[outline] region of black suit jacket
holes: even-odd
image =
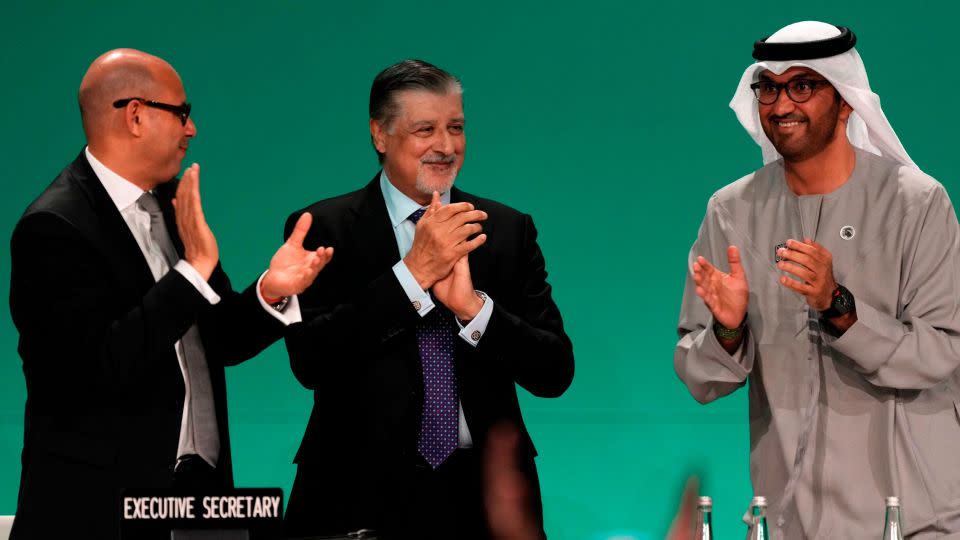
[[[391,269],[401,259],[379,184],[379,173],[364,189],[317,203],[290,216],[285,232],[288,236],[301,212],[310,211],[314,219],[305,247],[333,246],[336,254],[320,278],[299,299],[305,323],[287,334],[286,342],[294,374],[303,385],[314,390],[314,407],[295,461],[299,464],[298,482],[310,476],[319,488],[310,490],[312,501],[299,501],[296,486],[288,508],[304,505],[313,509],[314,524],[290,523],[301,518],[287,515],[291,530],[324,533],[382,526],[390,505],[403,495],[404,474],[416,460],[423,391],[422,373],[415,329],[420,319]],[[522,455],[531,462],[536,450],[523,424],[516,393],[516,383],[538,397],[560,396],[572,381],[574,366],[572,347],[546,281],[545,265],[530,217],[498,203],[453,189],[450,200],[471,202],[490,216],[482,225],[489,239],[468,257],[474,285],[494,299],[494,312],[477,348],[456,337],[455,363],[462,406],[475,448],[483,449],[489,428],[501,421],[513,422],[521,431]]]
[[[253,286],[241,294],[235,292],[219,265],[208,282],[222,298],[214,307],[178,271],[171,271],[156,282],[131,232],[82,152],[27,209],[15,228],[11,243],[10,311],[20,334],[19,347],[27,388],[21,482],[13,534],[15,538],[115,538],[119,514],[118,491],[127,487],[170,487],[186,390],[173,344],[196,322],[207,354],[222,446],[217,468],[224,485],[233,485],[223,367],[252,357],[283,334],[283,325],[261,309]],[[170,202],[176,190],[175,180],[155,189],[170,235],[180,256],[183,252]]]

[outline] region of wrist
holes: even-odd
[[[733,328],[728,327],[716,320],[714,320],[712,329],[718,339],[728,341],[737,341],[741,339],[746,326],[747,318],[745,314],[739,325]]]
[[[825,309],[819,310],[819,314],[822,319],[832,320],[840,318],[851,313],[855,313],[856,307],[854,298],[851,292],[841,285],[837,284],[832,291],[829,303]]]
[[[217,260],[199,259],[186,258],[186,262],[190,264],[205,281],[209,281],[214,269],[216,268]]]
[[[432,279],[419,269],[415,262],[410,260],[409,256],[403,259],[404,264],[411,275],[416,280],[418,284],[424,291],[428,290],[436,283],[437,279]]]
[[[282,302],[288,298],[288,296],[277,291],[270,287],[268,281],[269,271],[268,269],[264,277],[261,281],[259,289],[259,293],[262,299],[268,304],[277,304]]]
[[[457,318],[463,323],[468,323],[475,318],[483,307],[486,298],[485,294],[478,291],[474,291],[466,308],[456,314]]]

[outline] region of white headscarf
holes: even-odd
[[[781,158],[763,131],[759,119],[757,99],[750,85],[757,80],[761,71],[768,70],[779,75],[791,67],[802,66],[814,70],[830,82],[854,111],[848,120],[847,137],[853,145],[869,152],[890,158],[904,165],[917,168],[905,150],[881,109],[879,96],[872,92],[862,60],[856,48],[831,57],[798,61],[761,61],[753,64],[746,69],[730,104],[742,125],[762,149],[764,165]],[[832,38],[841,34],[837,26],[815,21],[803,21],[786,26],[769,37],[767,43],[799,43]]]

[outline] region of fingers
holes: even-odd
[[[788,248],[781,248],[778,252],[778,254],[783,260],[792,261],[807,268],[812,269],[820,265],[821,261],[813,257],[810,253]],[[806,246],[804,247],[808,248],[811,246]]]
[[[777,268],[798,278],[801,282],[808,283],[812,283],[816,282],[818,277],[816,273],[810,269],[806,267],[796,263],[788,261],[781,261],[777,264]]]
[[[199,165],[195,163],[186,169],[180,180],[177,191],[177,197],[182,193],[186,193],[189,191],[194,189],[199,180]]]
[[[463,202],[453,203],[437,208],[433,217],[439,222],[444,222],[463,212],[468,212],[474,210],[474,207],[471,203]]]
[[[740,277],[744,275],[744,273],[741,261],[741,257],[738,249],[736,246],[730,245],[727,249],[727,256],[730,269],[730,274],[736,277]]]
[[[190,221],[205,222],[199,189],[199,176],[200,166],[195,163],[189,167],[185,171],[178,186],[176,196],[177,202],[176,207],[177,211],[183,213],[185,217],[189,217]]]
[[[810,294],[814,291],[814,286],[798,281],[787,276],[781,276],[779,280],[781,284],[794,291],[806,296]]]
[[[703,272],[709,272],[717,269],[705,258],[701,256],[698,256],[695,265],[700,267]]]
[[[698,256],[697,260],[693,265],[693,274],[694,280],[697,285],[702,285],[709,280],[712,275],[717,271],[713,265],[702,256]]]
[[[481,210],[469,210],[457,214],[451,217],[448,221],[452,226],[457,227],[467,223],[482,221],[486,220],[488,216],[487,213]]]
[[[334,247],[319,247],[315,252],[317,257],[318,263],[321,269],[333,258]]]
[[[309,212],[305,212],[299,217],[291,234],[285,243],[298,247],[302,247],[306,234],[308,233],[312,223],[312,216]]]
[[[455,247],[456,252],[461,256],[466,255],[485,243],[487,239],[487,234],[480,234],[473,239],[462,242]]]
[[[822,261],[831,256],[830,252],[825,247],[813,240],[808,238],[802,242],[794,239],[790,239],[785,243],[787,250],[791,250],[802,253],[816,260]]]
[[[467,223],[453,231],[452,236],[457,242],[463,241],[471,236],[478,234],[482,232],[482,226],[477,223]]]
[[[439,191],[434,191],[432,197],[430,205],[431,208],[438,209],[441,207],[441,199]]]

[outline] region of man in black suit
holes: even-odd
[[[465,143],[461,85],[452,75],[423,61],[408,60],[387,68],[374,79],[370,99],[370,130],[383,168],[364,189],[314,204],[293,214],[287,224],[287,235],[302,212],[310,212],[316,219],[303,245],[334,245],[338,254],[320,280],[300,296],[305,323],[287,334],[286,341],[294,373],[300,382],[314,391],[314,406],[297,458],[298,470],[285,518],[288,536],[343,534],[363,528],[376,529],[382,536],[406,538],[488,538],[481,490],[481,454],[492,426],[506,420],[520,427],[521,468],[531,490],[538,530],[543,533],[534,447],[522,422],[515,384],[540,397],[559,397],[571,383],[574,369],[572,347],[546,281],[545,265],[531,217],[498,203],[470,195],[451,186],[463,162]]]
[[[178,184],[174,179],[196,130],[179,76],[165,60],[137,51],[122,48],[105,54],[92,63],[80,86],[79,101],[88,146],[27,209],[15,228],[11,243],[11,313],[20,334],[19,346],[27,388],[21,480],[13,539],[49,538],[114,538],[118,535],[120,490],[131,487],[231,487],[232,475],[223,367],[249,359],[282,335],[285,325],[299,321],[297,294],[307,287],[333,254],[330,249],[303,250],[301,243],[311,219],[307,215],[271,261],[269,270],[243,293],[234,292],[218,261],[217,241],[204,219],[199,192],[199,166],[189,167]]]

